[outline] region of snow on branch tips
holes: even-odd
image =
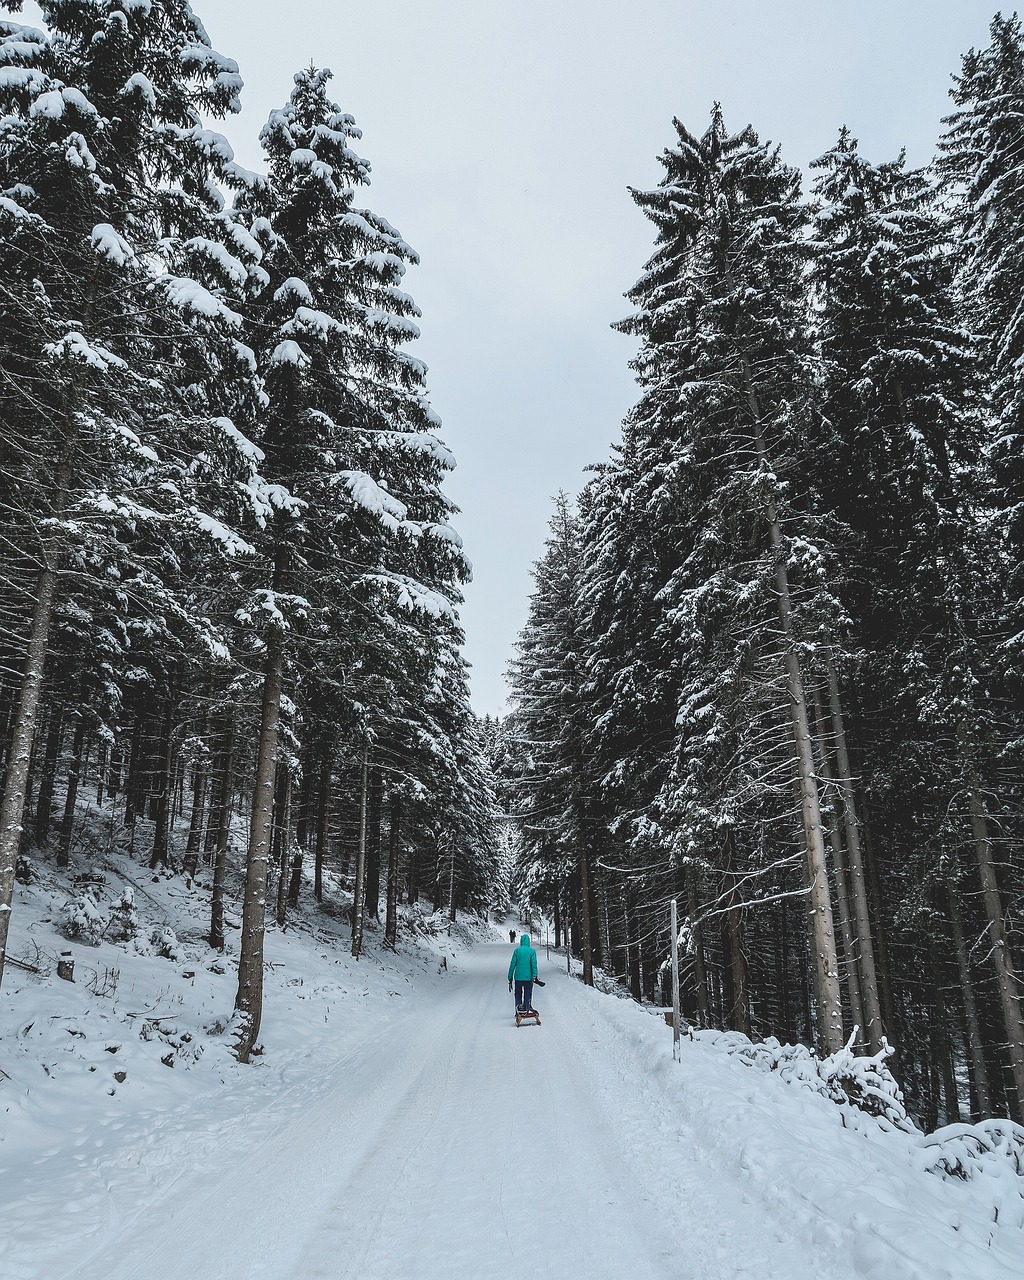
[[[131,245],[109,223],[99,223],[92,229],[91,242],[98,255],[117,265],[122,267],[135,260],[136,255]]]
[[[366,582],[379,583],[395,590],[397,594],[396,606],[407,611],[420,613],[433,618],[445,618],[457,623],[458,615],[453,605],[446,597],[414,580],[399,574],[371,573],[363,575],[362,580]]]
[[[408,512],[405,505],[382,488],[366,473],[358,471],[340,471],[332,478],[333,482],[344,486],[355,504],[374,515],[388,528],[394,531],[404,527],[409,528],[407,521]]]
[[[190,311],[211,319],[222,319],[233,327],[240,327],[242,322],[240,314],[232,310],[196,281],[188,278],[164,275],[156,283],[165,293],[171,304],[182,311]]]
[[[80,332],[72,330],[57,342],[46,345],[43,349],[45,353],[59,359],[81,362],[101,372],[116,368],[124,369],[128,367],[125,361],[110,351],[97,345],[90,344]]]

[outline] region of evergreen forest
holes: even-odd
[[[510,899],[580,961],[583,982],[616,981],[647,1005],[671,1002],[671,902],[676,902],[682,1011],[691,1026],[884,1058],[923,1128],[998,1115],[1024,1121],[1023,937],[1024,849],[1024,31],[1017,16],[994,18],[985,45],[963,56],[931,165],[865,158],[850,127],[804,171],[716,104],[705,128],[672,122],[658,186],[631,193],[654,244],[617,327],[635,341],[636,405],[578,495],[558,494],[509,675],[512,711],[497,721],[472,711],[459,610],[471,572],[445,482],[453,467],[414,347],[420,313],[404,282],[417,253],[372,203],[359,127],[335,100],[330,71],[307,65],[262,128],[260,170],[245,169],[220,126],[240,109],[241,77],[185,0],[39,0],[45,30],[21,22],[22,0],[0,2],[0,982],[22,883],[46,869],[67,874],[84,934],[95,906],[89,869],[115,848],[206,902],[209,947],[238,959],[233,1052],[244,1063],[261,1048],[265,938],[307,898],[343,917],[357,958],[368,926],[397,949],[402,908],[423,899],[439,912],[506,910]]]
[[[1024,903],[1024,253],[1024,34],[1018,17],[995,17],[986,46],[963,57],[931,166],[867,159],[849,127],[803,174],[749,126],[734,131],[716,104],[702,133],[675,121],[656,188],[631,192],[655,244],[618,327],[637,339],[637,398],[617,445],[577,496],[558,495],[510,674],[515,710],[497,730],[503,801],[517,817],[521,890],[567,934],[589,982],[600,968],[627,982],[635,998],[666,1005],[670,997],[670,901],[678,903],[682,1008],[691,1023],[835,1051],[885,1052],[913,1113],[925,1127],[1001,1113],[1024,1120],[1021,908]]]

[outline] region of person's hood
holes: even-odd
[[[522,934],[520,942],[520,946],[525,947],[530,947],[530,937],[526,934]]]

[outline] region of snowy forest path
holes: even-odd
[[[541,956],[543,1025],[517,1028],[505,978],[510,948],[504,944],[483,944],[462,953],[446,978],[354,1044],[318,1076],[305,1071],[273,1109],[220,1127],[212,1144],[203,1128],[178,1138],[186,1157],[153,1196],[114,1216],[101,1240],[58,1280],[196,1280],[339,1280],[487,1280],[505,1275],[686,1280],[828,1280],[851,1273],[835,1270],[794,1231],[772,1222],[765,1205],[751,1202],[741,1176],[707,1160],[636,1066],[606,1005]]]

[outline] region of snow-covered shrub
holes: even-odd
[[[1024,1127],[1006,1119],[992,1118],[973,1124],[953,1124],[921,1137],[918,1167],[944,1178],[965,1181],[981,1180],[991,1191],[994,1220],[1024,1228]]]
[[[134,889],[130,886],[124,886],[120,896],[112,906],[105,936],[112,941],[127,941],[136,937],[140,923],[136,909]]]
[[[100,892],[96,886],[88,885],[81,893],[64,904],[60,925],[62,931],[67,938],[91,945],[99,945],[108,921],[101,908]]]
[[[822,1059],[817,1058],[806,1045],[782,1045],[774,1036],[756,1044],[740,1032],[698,1032],[702,1040],[712,1039],[716,1046],[763,1070],[775,1072],[788,1083],[804,1087],[842,1106],[851,1105],[907,1132],[915,1132],[915,1127],[907,1114],[899,1085],[884,1063],[893,1051],[887,1044],[876,1056],[857,1056],[852,1049],[856,1033],[843,1049]]]
[[[173,961],[178,962],[184,958],[179,942],[175,933],[169,926],[155,926],[150,933],[149,940],[150,946],[154,948],[157,954]]]

